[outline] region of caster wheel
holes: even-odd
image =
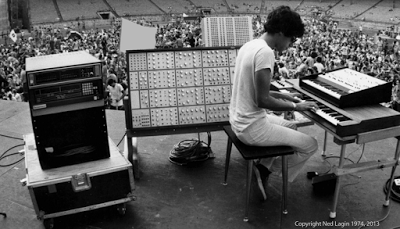
[[[46,229],[53,229],[54,227],[54,219],[50,218],[51,219],[44,219],[43,223],[45,228]]]
[[[123,215],[125,215],[126,211],[126,205],[125,204],[121,204],[117,209],[118,213],[122,216]]]

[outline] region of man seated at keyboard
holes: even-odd
[[[268,16],[267,21],[264,25],[264,34],[259,38],[248,42],[242,46],[238,53],[233,80],[232,95],[230,105],[230,122],[232,129],[240,140],[246,144],[260,146],[269,146],[284,145],[293,147],[296,151],[294,155],[288,156],[289,182],[292,182],[299,173],[307,160],[316,152],[318,147],[316,139],[296,130],[296,125],[292,122],[276,116],[268,114],[266,109],[274,111],[301,111],[318,108],[315,102],[302,101],[293,94],[270,91],[270,85],[273,74],[275,57],[274,51],[281,52],[287,49],[298,38],[303,36],[305,29],[299,14],[293,11],[287,6],[281,6],[272,11]],[[256,163],[255,171],[260,189],[264,189],[265,179],[271,172],[281,174],[281,157],[263,159]]]

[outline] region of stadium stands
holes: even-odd
[[[195,13],[198,8],[210,8],[212,14],[247,13],[257,14],[261,12],[267,14],[276,7],[282,5],[287,5],[296,10],[303,16],[311,16],[313,11],[317,9],[323,12],[330,9],[334,18],[366,20],[364,21],[396,24],[400,23],[400,3],[392,0],[30,0],[30,9],[31,21],[32,25],[57,22],[63,19],[66,21],[73,21],[78,18],[82,19],[98,19],[97,11],[101,11],[114,10],[118,16],[164,15],[171,13],[175,14],[184,13],[188,14]],[[53,2],[57,3],[61,16],[57,16],[57,9]],[[3,25],[7,27],[9,24],[1,23],[0,30]],[[6,0],[1,2],[6,5]],[[0,15],[5,15],[5,13],[0,12]],[[7,9],[7,7],[1,7],[1,9]]]
[[[302,2],[300,7],[296,10],[302,15],[311,15],[311,12],[315,9],[317,9],[321,11],[326,11],[330,9],[333,6],[341,0],[322,0],[324,1],[316,0],[306,0]]]
[[[108,8],[103,1],[104,0],[58,0],[57,3],[60,10],[62,16],[64,20],[68,21],[71,20],[76,20],[77,18],[84,19],[91,19],[98,18],[97,12],[100,11],[109,10]]]
[[[261,8],[261,5],[262,1],[260,0],[246,0],[248,1],[240,0],[226,0],[226,1],[229,5],[229,7],[234,11],[232,12],[245,13],[259,13]]]
[[[150,1],[148,0],[107,0],[107,1],[112,8],[121,16],[144,15],[161,15],[165,13]],[[165,3],[166,6],[169,3]]]
[[[278,6],[285,5],[289,6],[291,9],[295,9],[300,5],[302,1],[298,0],[265,0],[265,9],[267,9],[263,12],[268,13],[272,11],[272,10]]]
[[[347,0],[343,0],[338,4],[334,7],[332,9],[334,13],[334,17],[346,19],[352,19],[368,9],[375,4],[379,2],[379,0],[365,0],[361,1]]]
[[[54,5],[53,0],[30,0],[30,15],[31,23],[33,24],[50,23],[59,21],[58,15]]]
[[[189,1],[185,0],[166,1],[164,0],[153,0],[151,1],[155,4],[165,12],[170,13],[181,13],[188,12],[192,7],[191,3]]]
[[[394,3],[393,0],[382,0],[384,1],[380,2],[374,7],[368,10],[368,11],[361,15],[356,18],[358,19],[362,19],[366,21],[378,21],[390,23],[396,23],[396,24],[400,22],[400,2]],[[395,8],[392,8],[394,4]]]
[[[191,1],[196,7],[205,8],[211,8],[215,10],[215,12],[220,13],[225,13],[229,12],[228,9],[226,2],[227,1],[221,0],[191,0]]]

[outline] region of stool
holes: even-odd
[[[250,194],[252,177],[253,167],[253,160],[256,159],[273,157],[280,156],[282,157],[282,166],[283,192],[282,196],[283,206],[283,214],[287,214],[287,195],[288,173],[288,168],[287,159],[286,155],[294,154],[294,148],[287,146],[266,146],[260,147],[247,145],[241,142],[236,136],[232,130],[230,125],[222,127],[228,136],[227,150],[226,154],[225,171],[224,185],[227,185],[227,177],[230,159],[232,144],[232,142],[241,154],[244,159],[247,160],[247,175],[245,213],[244,221],[247,222],[248,221],[248,217]]]

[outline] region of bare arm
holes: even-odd
[[[300,99],[297,99],[302,96],[298,93],[285,93],[277,91],[270,91],[270,95],[277,99],[282,99],[297,103],[301,101]]]
[[[256,100],[258,107],[267,109],[275,111],[281,111],[302,110],[306,110],[319,107],[313,102],[301,102],[297,99],[290,95],[278,92],[270,91],[271,72],[270,69],[261,69],[255,73],[255,80]],[[296,103],[295,105],[292,103]]]

